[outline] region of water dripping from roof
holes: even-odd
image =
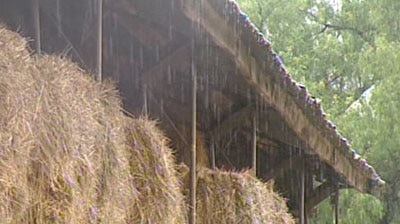
[[[134,63],[134,52],[135,52],[132,42],[130,45],[130,51],[129,60],[131,65],[135,64]]]
[[[61,11],[60,0],[56,0],[56,18],[57,24],[58,36],[61,37],[62,35],[62,20]]]
[[[160,60],[160,47],[157,43],[156,48],[156,61],[159,62]]]
[[[172,83],[172,70],[171,65],[168,65],[167,70],[167,82],[170,86]]]
[[[173,40],[173,26],[171,21],[170,20],[169,29],[168,27],[168,32],[169,40]]]
[[[108,44],[108,49],[109,49],[107,57],[110,58],[112,58],[113,52],[113,46],[114,48],[113,43],[113,37],[110,35],[107,40]]]
[[[144,65],[144,57],[143,53],[144,55],[143,50],[143,46],[140,46],[139,50],[140,64],[140,68],[143,69]]]
[[[164,111],[165,113],[164,108],[164,102],[163,98],[161,98],[160,103],[160,110],[161,114],[160,112],[161,116],[161,119],[165,118],[164,117]]]
[[[209,108],[209,99],[210,95],[208,94],[210,94],[209,89],[209,77],[208,73],[206,74],[205,75],[205,97],[204,101],[205,109],[208,110]]]

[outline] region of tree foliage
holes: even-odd
[[[400,1],[396,0],[290,0],[286,1],[274,0],[239,0],[242,10],[246,12],[259,29],[264,32],[284,61],[286,67],[294,76],[296,80],[305,84],[312,94],[322,99],[324,108],[328,115],[339,127],[343,135],[350,139],[352,146],[373,165],[387,182],[387,190],[380,201],[368,195],[349,190],[343,190],[341,196],[341,223],[400,223],[400,215],[396,215],[400,209],[400,118],[397,114],[400,106],[400,75],[400,18],[397,14],[400,10]],[[332,223],[334,219],[328,200],[320,204],[318,215],[312,220],[316,223]]]

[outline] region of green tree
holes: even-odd
[[[384,47],[380,48],[381,61],[385,66],[380,67],[382,74],[388,75],[380,81],[376,83],[369,100],[362,100],[358,107],[353,109],[340,119],[340,121],[346,129],[343,131],[352,137],[353,145],[363,150],[362,153],[375,167],[388,182],[387,190],[383,196],[383,202],[385,202],[385,213],[382,219],[381,223],[400,223],[400,216],[398,212],[400,209],[400,167],[399,163],[400,157],[400,118],[397,114],[399,110],[400,100],[400,89],[398,88],[400,84],[398,73],[400,70],[400,66],[398,62],[400,58],[399,52],[400,48],[398,43],[386,43]],[[365,130],[362,132],[356,132],[353,130]]]

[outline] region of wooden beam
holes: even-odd
[[[310,211],[313,208],[318,204],[328,197],[332,195],[332,194],[335,190],[334,187],[331,182],[327,181],[326,181],[312,191],[312,194],[308,197],[306,198],[306,202],[305,207],[306,211]]]
[[[248,105],[240,109],[224,120],[217,126],[210,131],[209,131],[208,135],[212,138],[218,141],[218,137],[222,137],[224,132],[225,133],[226,133],[233,129],[243,127],[245,126],[250,127],[251,125],[251,115],[254,111],[256,107],[252,104],[248,104]]]
[[[286,123],[282,117],[277,111],[272,108],[270,108],[265,111],[260,113],[260,117],[259,121],[260,125],[260,134],[264,136],[269,138],[278,140],[280,142],[284,142],[285,144],[293,146],[297,148],[308,148],[306,144],[299,139],[296,134]]]
[[[253,51],[249,50],[249,45],[253,44],[258,47],[256,37],[248,39],[249,43],[243,41],[239,31],[240,27],[238,22],[227,23],[226,15],[214,8],[210,0],[182,0],[181,10],[189,19],[201,25],[204,30],[210,35],[215,43],[229,53],[235,62],[237,68],[248,83],[257,90],[262,99],[274,108],[282,117],[287,125],[294,131],[301,141],[305,142],[320,158],[334,168],[336,172],[344,176],[349,184],[361,192],[365,192],[368,179],[360,170],[357,170],[353,162],[343,154],[339,152],[335,154],[337,145],[328,138],[324,133],[299,106],[295,96],[289,93],[287,87],[275,78],[282,75],[279,69],[266,68],[258,63]],[[270,66],[275,65],[272,55],[265,63]],[[253,35],[250,29],[246,29],[246,35]],[[229,2],[224,4],[230,4]]]
[[[280,148],[279,147],[279,143],[278,143],[275,141],[269,138],[260,136],[258,140],[258,144],[260,148],[268,147],[276,149]]]

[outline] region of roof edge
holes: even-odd
[[[314,152],[324,161],[334,168],[336,172],[344,176],[349,185],[360,191],[371,194],[379,198],[385,183],[375,171],[376,170],[363,159],[360,159],[356,152],[350,148],[348,141],[336,131],[336,127],[331,121],[327,120],[319,101],[309,94],[305,86],[296,83],[273,51],[271,45],[251,22],[247,16],[241,12],[237,2],[230,0],[211,1],[207,0],[181,0],[181,10],[186,17],[202,26],[207,33],[211,36],[216,44],[228,52],[232,57],[236,65],[250,85],[256,88],[262,98],[282,114],[286,123],[293,129],[300,139],[307,143]],[[263,64],[258,63],[256,57],[262,57]],[[249,39],[243,41],[244,35],[251,35]],[[254,56],[254,52],[263,54]],[[249,50],[248,46],[256,46]]]

